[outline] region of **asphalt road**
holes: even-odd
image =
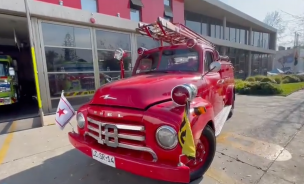
[[[304,169],[304,91],[300,91],[287,97],[259,97],[237,96],[236,107],[234,115],[225,125],[220,136],[217,139],[217,152],[211,168],[207,172],[204,178],[192,183],[209,184],[251,184],[255,183],[262,184],[304,184],[304,179],[303,175]],[[0,135],[0,184],[36,184],[40,183],[49,184],[94,184],[98,183],[103,184],[109,183],[114,184],[119,184],[123,183],[130,184],[168,184],[168,183],[153,180],[138,176],[103,165],[85,156],[73,148],[69,143],[67,139],[67,132],[72,129],[68,126],[62,131],[55,126],[47,126],[45,127],[22,131],[4,135]],[[14,129],[14,124],[9,128]]]

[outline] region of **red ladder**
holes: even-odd
[[[161,17],[158,17],[157,21],[155,23],[149,24],[139,23],[137,28],[136,31],[143,35],[148,36],[154,39],[155,40],[166,42],[172,45],[181,44],[186,44],[189,39],[194,39],[199,43],[207,45],[213,47],[215,47],[215,45],[202,36],[196,33],[190,29],[183,25],[178,23],[172,23]]]

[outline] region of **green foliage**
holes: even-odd
[[[297,77],[299,78],[301,82],[304,82],[304,75],[298,75]]]
[[[240,89],[239,92],[240,94],[255,95],[274,95],[279,94],[283,92],[279,85],[271,82],[250,82],[245,84],[244,88]]]
[[[282,82],[282,77],[280,76],[273,76],[269,77],[276,81],[277,84],[281,84]]]
[[[253,77],[250,77],[246,78],[246,81],[250,82],[254,82],[255,80],[255,78]]]
[[[256,81],[260,81],[265,78],[267,77],[262,75],[256,75],[258,76],[254,76],[255,80]]]
[[[301,82],[300,78],[298,76],[292,75],[287,75],[282,78],[284,80],[281,82],[286,83],[296,83]]]
[[[260,82],[268,82],[276,84],[278,83],[273,79],[269,77],[267,77],[263,78]]]
[[[250,83],[248,81],[244,81],[239,79],[236,79],[235,82],[235,87],[236,93],[239,93],[246,85],[246,84]]]

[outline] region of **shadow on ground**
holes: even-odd
[[[7,164],[11,164],[11,166],[5,166],[5,164],[0,167],[2,171],[0,173],[4,173],[4,175],[11,175],[7,177],[0,180],[0,184],[37,184],[41,183],[48,184],[98,184],[96,183],[104,184],[108,183],[115,184],[120,184],[124,183],[131,184],[174,184],[169,182],[158,181],[136,175],[104,165],[84,155],[77,150],[74,149],[67,151],[60,155],[47,159],[43,161],[37,161],[37,157],[33,156],[30,158],[24,158],[27,160],[20,160],[14,161],[17,162],[24,162],[24,164],[28,164],[29,169],[14,174],[10,172],[17,172],[19,168],[14,168],[14,162],[12,162]],[[192,182],[194,184],[200,183],[202,179],[198,179],[200,180]],[[30,166],[31,164],[36,166],[32,167]],[[2,170],[2,169],[6,169],[6,171]]]

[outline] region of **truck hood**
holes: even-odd
[[[102,105],[117,106],[127,107],[131,108],[144,109],[148,106],[152,104],[165,100],[169,100],[171,97],[171,90],[177,85],[187,83],[191,83],[197,85],[202,82],[199,74],[179,74],[160,74],[140,75],[116,81],[105,85],[98,89],[95,94],[93,99],[91,100],[90,104]]]

